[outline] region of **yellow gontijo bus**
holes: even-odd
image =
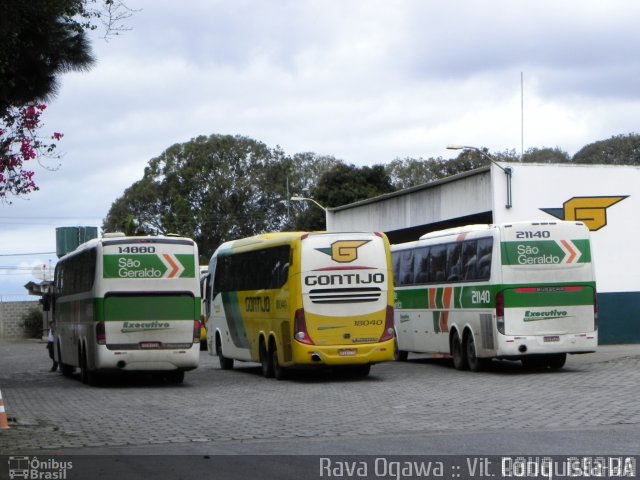
[[[377,233],[317,233],[290,232],[266,234],[225,243],[216,250],[210,261],[205,288],[205,314],[208,319],[208,348],[211,355],[218,355],[221,368],[232,369],[234,360],[260,362],[265,377],[283,378],[288,367],[307,366],[349,367],[357,374],[366,376],[372,364],[393,359],[394,343],[393,314],[393,288],[389,244],[385,235]]]

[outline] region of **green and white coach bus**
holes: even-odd
[[[479,371],[491,358],[519,360],[526,366],[561,368],[566,360],[567,353],[586,353],[595,351],[597,344],[597,319],[596,292],[588,229],[580,222],[523,222],[495,225],[475,225],[428,233],[417,241],[391,246],[395,288],[395,325],[397,340],[396,358],[404,360],[409,352],[433,354],[437,356],[451,356],[456,369]]]
[[[198,272],[198,250],[194,241],[187,238],[167,236],[127,237],[122,234],[106,234],[101,238],[86,242],[60,259],[55,268],[52,303],[56,342],[54,351],[63,374],[70,376],[76,367],[80,369],[83,382],[93,384],[101,373],[132,372],[160,373],[176,382],[182,382],[185,372],[197,368],[199,359],[201,299]]]

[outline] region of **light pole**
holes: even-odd
[[[509,209],[512,208],[512,186],[511,188],[512,176],[513,171],[511,166],[503,167],[498,164],[496,160],[491,156],[480,148],[472,146],[454,145],[449,145],[445,148],[452,150],[469,150],[474,151],[478,153],[500,169],[505,173],[507,181],[507,202],[505,208]]]
[[[298,196],[293,196],[289,199],[292,201],[309,201],[313,203],[323,210],[326,214],[327,213],[327,209],[315,200],[311,198]]]
[[[325,217],[325,230],[327,227],[327,222],[328,210],[318,202],[315,200],[311,198],[298,196],[295,195],[291,197],[290,198],[291,201],[306,202],[311,202],[324,211]]]

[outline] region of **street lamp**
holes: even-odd
[[[323,210],[326,214],[327,213],[327,209],[315,200],[311,198],[298,196],[293,196],[289,199],[292,201],[309,201],[313,203]]]
[[[449,145],[445,148],[452,150],[468,150],[475,151],[495,165],[505,173],[507,181],[507,202],[505,208],[509,209],[512,208],[512,189],[511,185],[512,179],[512,167],[508,166],[507,167],[503,167],[497,163],[495,159],[487,153],[481,149],[473,146],[453,145]]]

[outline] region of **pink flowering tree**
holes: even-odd
[[[44,159],[58,158],[55,153],[56,144],[64,135],[56,132],[46,139],[37,133],[42,126],[40,118],[46,108],[45,104],[28,104],[20,107],[11,107],[4,111],[0,128],[0,202],[10,203],[9,196],[22,196],[38,190],[38,187],[34,180],[33,161],[38,162],[41,166]]]

